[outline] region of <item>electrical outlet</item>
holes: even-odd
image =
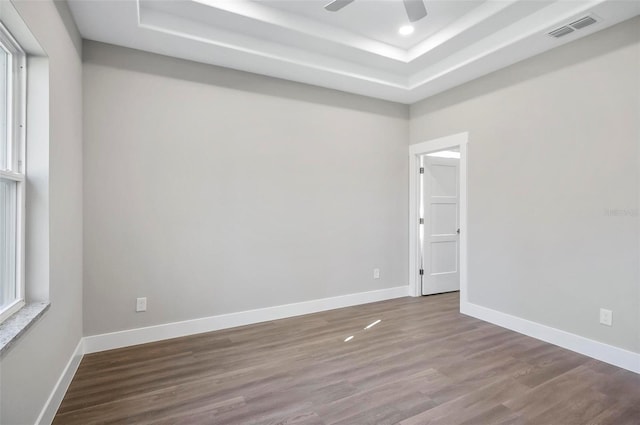
[[[600,311],[600,323],[607,326],[612,326],[612,311],[610,310],[601,308]]]
[[[136,298],[136,312],[145,312],[147,309],[147,299],[146,297]]]
[[[380,269],[376,268],[373,271],[373,279],[379,279],[380,277]]]

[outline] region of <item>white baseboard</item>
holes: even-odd
[[[41,412],[36,421],[36,425],[49,425],[51,424],[71,382],[79,366],[84,354],[84,348],[83,339],[81,339],[71,356],[66,366],[54,387]]]
[[[408,296],[409,286],[404,286],[390,288],[296,303],[221,315],[153,326],[97,335],[85,337],[84,342],[85,353],[92,353],[112,349],[218,330],[318,312],[356,305]]]
[[[467,302],[461,302],[460,309],[461,313],[483,320],[514,331],[561,347],[587,356],[640,374],[640,354],[593,340],[531,321]]]

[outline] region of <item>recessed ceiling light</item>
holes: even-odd
[[[414,27],[411,25],[406,25],[401,27],[400,27],[398,31],[400,35],[407,36],[413,33],[414,31]]]

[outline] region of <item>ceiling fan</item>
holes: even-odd
[[[424,4],[424,0],[403,0],[404,6],[408,17],[410,22],[415,22],[427,16],[427,12],[426,8]],[[324,7],[326,11],[336,12],[340,10],[354,1],[355,0],[333,0]]]

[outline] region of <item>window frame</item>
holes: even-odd
[[[26,301],[25,278],[25,262],[26,181],[26,64],[26,53],[4,25],[0,21],[0,48],[7,52],[7,58],[9,62],[7,69],[10,74],[7,79],[7,170],[0,169],[0,177],[5,180],[13,181],[16,185],[15,238],[15,274],[14,281],[16,296],[13,302],[0,311],[0,324],[24,306]]]

